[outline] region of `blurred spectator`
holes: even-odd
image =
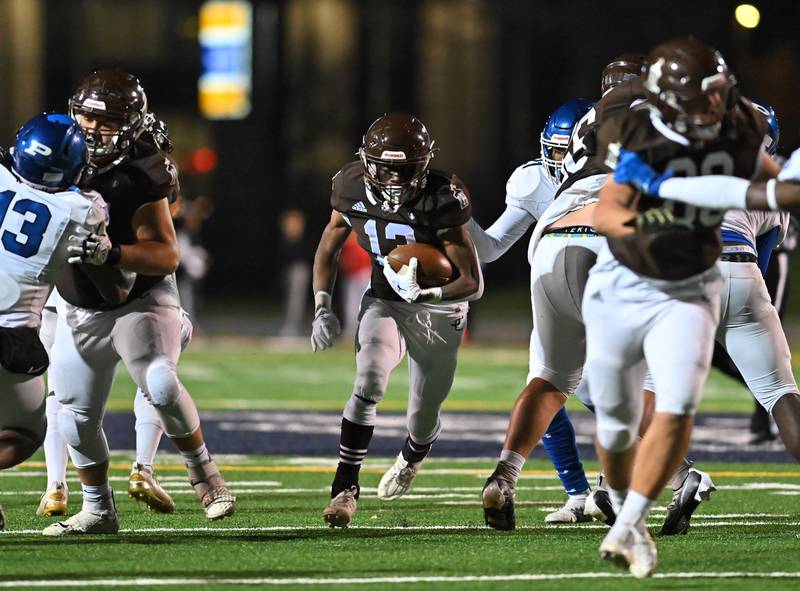
[[[281,245],[281,257],[285,264],[283,276],[284,286],[284,313],[283,324],[280,330],[280,336],[287,337],[300,336],[306,334],[305,315],[310,286],[314,246],[308,239],[306,235],[306,216],[300,209],[290,208],[282,212],[280,219],[280,226],[282,238]]]
[[[342,296],[342,315],[344,322],[342,327],[344,335],[351,336],[355,335],[361,299],[369,284],[371,273],[371,257],[357,242],[355,233],[351,233],[343,246],[339,266],[340,288]]]
[[[180,199],[180,216],[176,221],[176,230],[180,255],[180,263],[177,273],[177,282],[182,306],[194,319],[198,307],[200,295],[200,286],[209,269],[210,263],[210,257],[208,251],[202,246],[201,233],[204,222],[209,218],[213,211],[213,206],[208,198],[202,195],[190,200]]]

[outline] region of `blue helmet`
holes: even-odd
[[[572,131],[581,118],[593,107],[593,102],[585,99],[573,99],[561,105],[550,115],[540,136],[541,148],[541,156],[547,175],[554,184],[559,185],[562,179],[562,166],[563,152],[558,159],[554,151],[566,151]]]
[[[780,134],[780,128],[776,113],[772,106],[759,99],[755,99],[751,98],[750,100],[757,111],[759,111],[765,118],[769,127],[767,137],[765,137],[765,148],[770,155],[775,155],[777,151]]]
[[[78,123],[66,114],[40,114],[31,119],[18,130],[12,156],[12,170],[23,180],[36,188],[48,191],[63,190],[76,183],[87,162],[88,157],[84,134]]]

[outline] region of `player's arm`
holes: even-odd
[[[499,258],[515,243],[519,240],[536,220],[532,215],[523,209],[509,204],[503,213],[486,231],[472,218],[467,222],[468,232],[475,245],[480,262],[493,262]]]
[[[329,221],[324,230],[316,251],[313,264],[312,283],[314,293],[315,309],[311,341],[313,351],[322,350],[331,346],[334,338],[341,331],[338,320],[331,310],[331,296],[337,273],[339,258],[344,244],[351,231],[351,227],[338,211],[333,210]]]
[[[171,216],[167,199],[163,198],[143,205],[134,213],[132,224],[137,240],[135,244],[125,245],[113,244],[105,231],[86,234],[75,238],[77,243],[69,248],[71,256],[69,263],[82,263],[99,266],[107,265],[144,275],[167,275],[176,271],[180,260],[177,239]]]
[[[441,231],[439,237],[442,242],[445,253],[459,274],[455,280],[441,287],[424,290],[416,301],[420,302],[429,301],[473,301],[479,299],[483,293],[483,280],[475,247],[467,228],[466,224]],[[440,294],[435,290],[441,290]]]
[[[636,216],[634,204],[636,193],[630,186],[616,182],[612,175],[608,175],[606,182],[599,192],[599,199],[593,215],[593,225],[596,231],[607,236],[618,237],[634,233],[634,227],[630,224]]]

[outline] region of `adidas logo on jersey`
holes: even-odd
[[[351,208],[353,211],[364,212],[364,214],[367,210],[365,204],[361,201],[356,202]]]

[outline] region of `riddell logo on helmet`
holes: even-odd
[[[100,101],[95,99],[88,98],[83,101],[83,107],[97,109],[105,111],[106,109],[106,105],[104,101]]]
[[[394,151],[384,150],[381,155],[381,160],[406,160],[406,154],[402,151]]]

